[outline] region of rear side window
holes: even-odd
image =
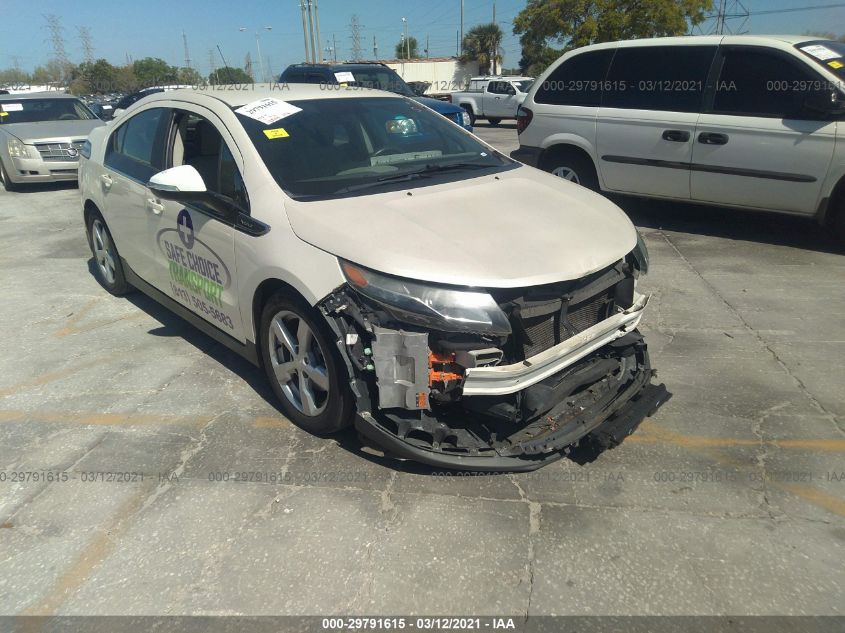
[[[163,152],[164,138],[168,116],[168,110],[163,108],[153,108],[133,116],[113,133],[110,139],[105,158],[105,165],[143,182],[147,182],[151,176],[164,168]]]
[[[613,49],[607,49],[579,54],[562,63],[542,84],[538,89],[533,100],[537,103],[559,105],[600,106],[603,85],[613,53]]]
[[[709,71],[716,51],[716,46],[650,46],[618,49],[611,65],[602,102],[603,107],[682,112],[699,112]]]
[[[727,114],[781,118],[787,118],[801,115],[805,99],[813,93],[823,91],[828,83],[809,71],[806,67],[784,55],[760,49],[744,48],[724,49],[724,61],[716,87],[713,112]]]

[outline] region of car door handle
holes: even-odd
[[[688,142],[690,139],[690,133],[686,131],[674,130],[667,130],[663,132],[662,137],[664,140],[674,142]]]
[[[104,187],[108,191],[113,184],[113,179],[109,175],[105,174],[101,174],[100,179]]]
[[[156,199],[152,198],[148,198],[146,202],[147,202],[147,206],[148,210],[152,211],[154,214],[159,215],[163,212],[164,206]]]
[[[717,133],[701,133],[698,137],[698,142],[702,144],[711,145],[725,145],[728,143],[729,139],[728,135]]]

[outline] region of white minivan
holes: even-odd
[[[637,329],[648,299],[635,291],[638,277],[647,271],[647,253],[628,217],[604,197],[509,159],[459,126],[411,98],[375,90],[294,84],[161,92],[137,102],[112,124],[95,130],[83,152],[80,174],[83,216],[98,281],[113,295],[139,289],[265,370],[284,415],[304,429],[324,435],[352,425],[391,454],[445,467],[490,470],[531,470],[563,456],[571,445],[588,435],[604,446],[614,445],[667,398],[665,388],[654,384],[645,341]]]
[[[845,240],[845,44],[803,36],[755,36],[745,35],[662,38],[607,43],[576,49],[564,55],[536,81],[524,103],[518,121],[520,147],[511,157],[595,190],[801,215],[831,224]]]

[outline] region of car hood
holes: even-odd
[[[104,122],[98,119],[92,120],[50,121],[31,123],[11,123],[2,125],[1,129],[16,137],[26,144],[31,144],[35,142],[54,141],[60,141],[75,138],[86,137],[94,128],[104,125]]]
[[[620,260],[636,246],[636,230],[625,214],[606,198],[574,184],[527,166],[496,174],[480,176],[444,184],[318,202],[286,201],[286,209],[293,231],[301,239],[325,251],[371,269],[403,277],[454,285],[499,288],[524,287],[580,278]]]
[[[441,114],[446,114],[463,112],[463,109],[449,102],[443,101],[436,99],[425,97],[414,97],[414,100],[432,109]]]

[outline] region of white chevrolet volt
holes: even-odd
[[[615,445],[669,396],[662,385],[654,385],[645,342],[637,329],[648,299],[636,291],[637,278],[648,271],[648,255],[633,225],[616,205],[588,190],[512,160],[455,124],[413,100],[380,91],[316,85],[272,85],[237,89],[179,90],[153,95],[136,103],[110,125],[93,130],[79,169],[85,224],[99,282],[115,296],[137,288],[265,370],[284,414],[303,429],[323,435],[351,425],[390,455],[441,467],[478,470],[530,470],[557,459],[585,436],[605,447]]]

